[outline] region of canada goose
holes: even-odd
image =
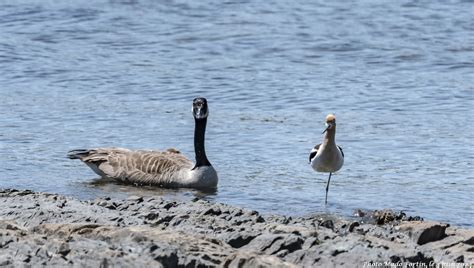
[[[325,203],[327,204],[327,198],[329,186],[330,181],[332,173],[337,171],[343,166],[344,160],[344,154],[342,148],[336,144],[335,140],[336,126],[336,119],[333,114],[329,114],[326,118],[326,129],[322,132],[326,134],[325,135],[322,143],[317,145],[311,150],[309,158],[312,167],[315,171],[322,172],[330,172],[329,177],[327,182]]]
[[[69,159],[79,159],[87,165],[96,173],[102,177],[109,178],[124,182],[153,185],[164,187],[209,188],[216,188],[218,181],[218,177],[216,172],[207,158],[205,151],[205,132],[208,114],[208,107],[206,98],[194,98],[193,103],[192,110],[195,121],[194,144],[195,156],[196,160],[195,164],[175,149],[169,149],[165,151],[137,150],[132,150],[121,148],[103,148],[71,150],[68,154]]]

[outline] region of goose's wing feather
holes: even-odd
[[[178,175],[180,170],[186,169],[188,170],[192,168],[192,162],[175,149],[169,149],[165,151],[140,150],[134,151],[122,148],[97,148],[89,150],[76,150],[72,151],[67,155],[71,158],[78,158],[84,162],[97,173],[102,176],[129,182],[149,184],[160,184],[165,185],[172,182],[172,177]]]
[[[320,144],[316,145],[311,151],[309,157],[309,161],[311,164],[311,161],[316,155],[318,151],[320,146],[322,145]]]

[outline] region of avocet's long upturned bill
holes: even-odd
[[[315,171],[322,172],[330,172],[329,177],[327,182],[325,203],[327,204],[327,198],[330,181],[332,173],[337,171],[343,166],[344,160],[344,154],[342,148],[336,144],[335,140],[336,128],[336,119],[333,114],[329,114],[326,118],[326,128],[323,132],[324,136],[323,142],[317,145],[311,150],[309,158],[312,167]]]
[[[193,100],[192,110],[195,120],[194,145],[196,162],[194,163],[181,154],[177,149],[169,149],[165,151],[137,150],[130,150],[122,148],[102,148],[73,150],[68,153],[68,157],[72,159],[79,159],[87,165],[96,173],[105,178],[109,178],[125,182],[153,185],[165,187],[211,188],[216,188],[218,181],[218,177],[216,172],[207,158],[204,145],[205,137],[205,132],[208,114],[208,107],[206,98],[197,98]]]

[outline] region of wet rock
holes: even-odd
[[[164,209],[168,210],[173,207],[177,206],[177,203],[175,202],[168,202],[164,204],[163,207]]]
[[[10,257],[0,256],[0,266],[7,266],[12,264],[12,259]]]
[[[104,207],[108,209],[115,210],[116,208],[116,204],[114,203],[107,203]]]
[[[140,203],[144,201],[143,197],[137,196],[130,196],[126,199],[129,201],[137,203]]]
[[[202,215],[206,215],[217,216],[221,215],[222,213],[220,209],[221,208],[219,208],[212,207],[210,208],[205,211],[204,211]]]
[[[288,252],[292,252],[301,249],[304,241],[301,237],[291,234],[287,235],[264,234],[259,236],[254,239],[245,247],[246,249],[250,248],[258,252],[264,253],[272,255],[282,250],[288,250]]]
[[[302,247],[303,250],[306,250],[312,247],[320,244],[320,242],[318,238],[316,237],[309,237],[311,238],[307,238],[304,243]]]
[[[303,236],[304,237],[308,237],[317,236],[317,232],[316,229],[299,226],[288,225],[280,224],[273,224],[269,225],[268,230],[275,234],[286,234],[291,233],[297,235]]]
[[[434,263],[434,259],[432,257],[428,257],[423,254],[424,253],[419,252],[414,256],[410,256],[405,258],[405,260],[411,263],[426,264]]]
[[[93,201],[83,201],[58,195],[12,190],[0,190],[0,263],[12,267],[35,265],[58,267],[72,266],[83,267],[198,267],[316,267],[363,266],[361,256],[368,261],[379,262],[390,261],[394,263],[459,262],[474,263],[474,230],[454,227],[439,223],[407,222],[410,216],[385,210],[378,214],[379,226],[370,212],[360,212],[365,216],[355,221],[350,221],[330,215],[316,215],[304,217],[288,217],[276,215],[261,215],[255,211],[199,200],[192,202],[181,202],[150,198],[130,197],[124,200],[113,200],[109,198],[100,198]]]
[[[356,221],[357,222],[352,222],[349,226],[348,230],[350,231],[348,232],[353,232],[354,228],[360,226],[360,223]]]
[[[168,223],[176,216],[174,215],[166,215],[168,216],[161,217],[152,224],[153,225],[167,224]]]
[[[406,232],[408,232],[409,236],[419,245],[423,245],[427,243],[440,240],[446,238],[446,231],[447,225],[431,222],[408,222],[410,223],[405,223],[399,226],[399,230]]]
[[[158,261],[159,263],[165,267],[178,267],[178,261],[179,259],[177,254],[176,251],[170,250],[161,250],[159,251],[155,251],[153,254],[154,260]]]
[[[388,210],[384,210],[382,211],[376,211],[373,213],[373,217],[375,220],[376,224],[383,225],[394,221],[396,218],[393,212]]]
[[[361,217],[365,217],[365,213],[366,214],[363,210],[359,209],[358,209],[354,211],[353,216],[359,217],[363,218]]]
[[[151,212],[149,213],[144,217],[148,220],[153,220],[159,217],[159,214],[155,212]]]
[[[453,262],[460,263],[464,263],[464,257],[465,256],[461,255],[459,256],[453,260],[455,261]]]
[[[242,268],[264,267],[287,268],[294,268],[299,267],[295,265],[281,260],[280,258],[272,256],[264,256],[254,255],[247,253],[240,253],[238,254],[234,254],[226,258],[223,264],[223,267],[236,268]]]
[[[225,238],[225,241],[234,248],[240,248],[246,245],[256,237],[257,236],[252,234],[246,233],[241,233],[236,232],[232,233]]]
[[[472,237],[471,237],[464,241],[464,243],[470,245],[474,245],[474,236]]]
[[[364,211],[359,209],[354,212],[354,216],[360,217],[362,222],[373,223],[380,225],[382,225],[396,222],[407,221],[422,221],[423,219],[418,216],[407,216],[403,211],[395,212],[389,209],[369,211]]]
[[[320,223],[320,226],[322,226],[329,229],[333,230],[334,228],[334,224],[332,220],[328,219]]]
[[[71,250],[69,244],[70,243],[65,242],[60,245],[58,250],[57,253],[63,256],[64,256],[68,255]]]
[[[20,231],[24,233],[28,230],[20,226],[15,222],[11,221],[6,221],[0,220],[0,229],[10,230],[15,231]]]

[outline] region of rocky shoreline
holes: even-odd
[[[294,218],[281,216],[261,215],[257,212],[227,205],[195,199],[189,202],[179,202],[150,197],[132,196],[125,200],[112,199],[107,197],[84,201],[59,195],[22,190],[2,189],[0,193],[0,266],[33,267],[45,265],[49,267],[77,266],[82,267],[343,267],[443,267],[474,267],[474,229],[460,228],[437,222],[420,221],[418,217],[408,217],[402,213],[383,211],[373,213],[359,212],[361,217],[349,220],[327,215]]]

